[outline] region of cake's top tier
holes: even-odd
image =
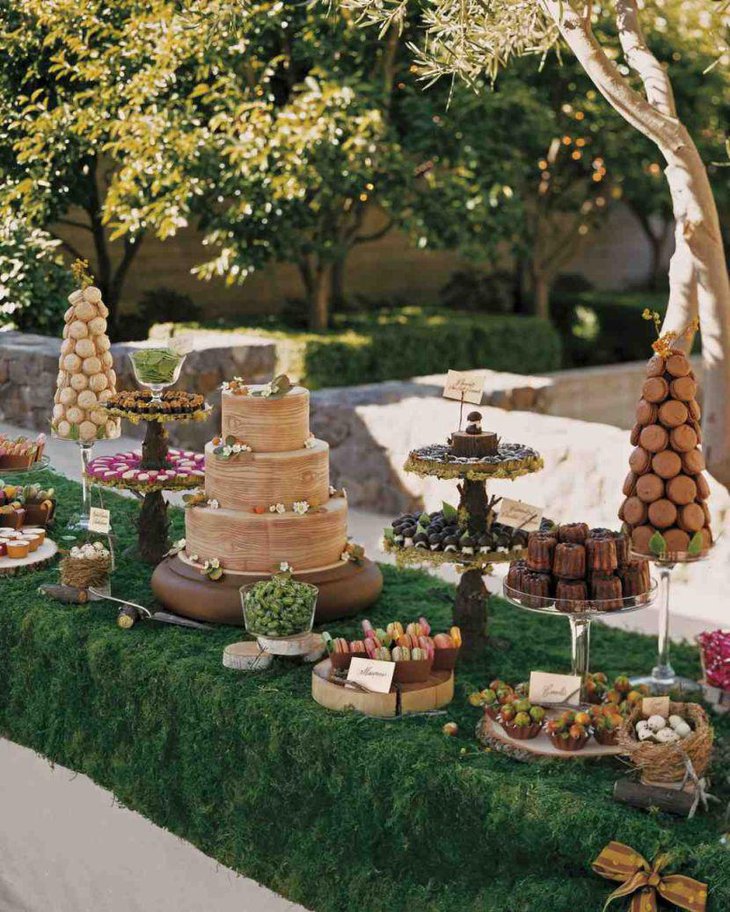
[[[233,436],[256,452],[277,452],[300,450],[310,436],[309,423],[309,391],[302,387],[296,386],[282,396],[241,395],[227,390],[222,391],[222,438]],[[250,386],[249,391],[258,392],[266,387]]]

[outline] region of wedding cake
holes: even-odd
[[[221,400],[221,434],[205,446],[205,491],[187,498],[184,543],[179,543],[178,553],[159,566],[152,580],[155,593],[167,606],[187,616],[204,617],[228,623],[243,623],[238,587],[288,568],[296,578],[320,587],[317,616],[323,620],[352,614],[373,603],[383,584],[379,570],[348,539],[348,511],[345,491],[332,489],[329,478],[329,445],[310,434],[310,394],[304,387],[290,385],[286,377],[276,377],[270,384],[246,386],[239,378],[223,385]]]

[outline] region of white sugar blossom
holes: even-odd
[[[293,503],[293,512],[299,515],[303,515],[307,513],[309,509],[309,503],[306,501],[298,501]]]
[[[196,554],[191,554],[189,555],[188,555],[190,560],[193,562],[198,562],[200,557]]]
[[[279,564],[279,572],[292,572],[293,570],[292,566],[288,562],[284,561]]]
[[[304,445],[305,448],[313,448],[316,444],[316,439],[313,434],[309,434],[311,435],[305,440]]]
[[[220,567],[220,561],[216,558],[205,561],[204,566],[204,570],[219,569]]]
[[[262,389],[260,393],[261,397],[267,398],[271,396],[273,392],[270,384],[266,384]]]
[[[286,506],[282,503],[278,503],[270,505],[269,512],[282,514],[286,512]]]
[[[219,509],[220,505],[217,499],[212,499],[208,501],[208,507],[212,509]]]
[[[351,560],[351,556],[349,552],[346,550],[344,551],[343,551],[340,557],[340,561],[347,562]]]
[[[331,497],[335,496],[336,492],[336,488],[332,485],[330,483],[329,488],[329,494]]]

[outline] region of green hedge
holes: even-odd
[[[51,570],[2,581],[0,625],[0,732],[113,790],[120,801],[201,848],[216,859],[318,912],[565,912],[600,909],[612,886],[591,873],[590,862],[610,839],[621,839],[651,858],[664,848],[674,853],[672,867],[710,883],[709,912],[730,909],[730,852],[719,842],[729,790],[724,776],[717,775],[711,788],[721,802],[691,821],[630,809],[611,800],[614,781],[627,773],[622,763],[577,761],[525,764],[479,749],[472,735],[479,712],[467,704],[466,694],[496,676],[520,681],[534,668],[564,672],[568,665],[568,624],[512,609],[496,598],[492,602],[494,643],[479,660],[459,667],[456,698],[447,715],[387,722],[325,711],[311,700],[308,668],[281,661],[264,674],[242,675],[221,667],[222,647],[241,636],[230,628],[204,633],[142,623],[129,632],[117,629],[113,605],[67,606],[42,599],[36,587],[56,574]],[[420,573],[385,568],[385,592],[370,616],[379,624],[399,616],[405,622],[426,613],[439,628],[448,623],[453,587]],[[594,665],[612,674],[649,668],[655,656],[655,640],[598,625],[593,636]],[[114,579],[114,591],[149,604],[148,568],[122,557]],[[108,495],[121,552],[131,539],[135,502]],[[53,484],[59,494],[61,528],[79,499],[78,486],[48,473],[42,484]],[[672,651],[680,672],[697,675],[696,650],[687,646]],[[459,722],[459,737],[447,738],[440,731],[446,717]],[[728,739],[730,718],[717,720],[718,735]],[[355,621],[335,626],[337,633],[353,634]],[[175,511],[174,533],[179,535],[183,518]]]

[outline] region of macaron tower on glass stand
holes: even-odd
[[[677,565],[708,560],[713,544],[707,500],[711,490],[703,473],[705,462],[702,451],[701,410],[697,401],[698,385],[686,354],[674,346],[681,335],[692,336],[698,325],[692,324],[681,334],[664,334],[654,344],[655,353],[648,362],[631,438],[634,449],[629,460],[630,468],[623,490],[625,498],[618,513],[631,537],[633,553],[655,563],[659,577],[659,622],[657,663],[649,674],[632,678],[632,684],[645,684],[655,693],[699,691],[699,683],[676,674],[669,659],[670,587],[672,573]]]
[[[480,412],[468,414],[468,428],[453,433],[448,443],[427,445],[410,452],[404,467],[406,472],[449,480],[457,480],[460,497],[458,508],[450,508],[435,514],[407,514],[396,519],[384,535],[384,550],[395,555],[397,565],[452,564],[462,569],[454,608],[453,621],[462,631],[465,653],[475,653],[486,641],[487,601],[489,595],[482,577],[490,572],[492,564],[509,560],[522,555],[526,535],[519,530],[498,527],[495,507],[500,499],[487,497],[486,484],[489,479],[513,479],[542,469],[543,461],[539,454],[526,445],[501,442],[495,433],[482,431]]]

